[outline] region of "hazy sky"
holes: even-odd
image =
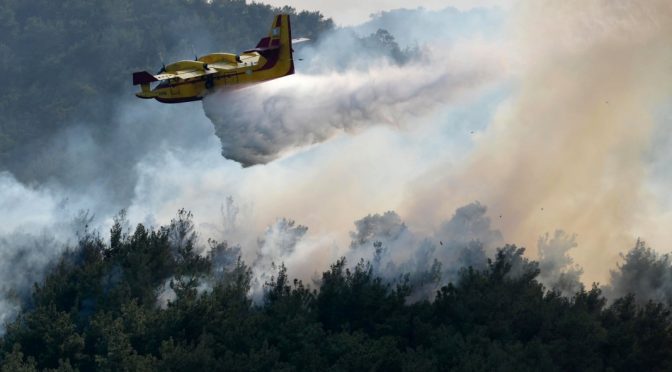
[[[467,9],[475,7],[491,7],[495,6],[508,8],[514,0],[418,0],[414,1],[402,0],[370,0],[366,1],[356,0],[264,0],[260,2],[278,6],[289,5],[298,9],[313,10],[320,10],[325,16],[330,17],[340,26],[354,25],[368,20],[370,14],[382,11],[401,8],[408,8],[412,9],[422,7],[435,10],[451,6],[461,9]]]

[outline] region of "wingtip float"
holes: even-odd
[[[165,65],[157,75],[144,71],[133,73],[133,85],[140,85],[141,89],[135,96],[145,99],[154,99],[164,103],[177,103],[201,100],[209,92],[216,88],[231,88],[258,83],[294,74],[294,66],[292,44],[291,28],[289,15],[281,14],[275,16],[268,36],[261,39],[255,48],[243,52],[239,54],[223,53],[212,53],[193,60],[181,61]],[[153,83],[158,83],[153,87]]]

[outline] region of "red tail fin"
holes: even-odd
[[[134,72],[133,75],[133,85],[149,84],[149,83],[158,81],[154,76],[147,72],[145,71],[141,71],[143,72]]]

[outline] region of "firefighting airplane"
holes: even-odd
[[[135,96],[145,99],[154,99],[164,103],[177,103],[201,100],[209,92],[217,88],[232,88],[261,82],[294,74],[294,68],[290,20],[289,15],[281,14],[275,16],[269,35],[261,39],[255,48],[246,51],[240,54],[220,53],[208,54],[194,60],[184,60],[164,66],[156,76],[145,71],[133,73],[133,85],[141,85],[141,91]],[[160,82],[154,88],[150,87],[153,82]],[[304,41],[308,39],[302,39],[294,42]]]

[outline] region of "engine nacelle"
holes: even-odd
[[[220,62],[234,63],[240,62],[240,58],[237,54],[225,53],[213,53],[211,54],[205,55],[199,58],[198,57],[198,61],[205,62],[203,63],[210,64]]]
[[[184,61],[180,61],[170,64],[165,67],[165,71],[169,73],[184,70],[200,70],[204,71],[207,67],[205,63],[201,61],[185,60]]]

